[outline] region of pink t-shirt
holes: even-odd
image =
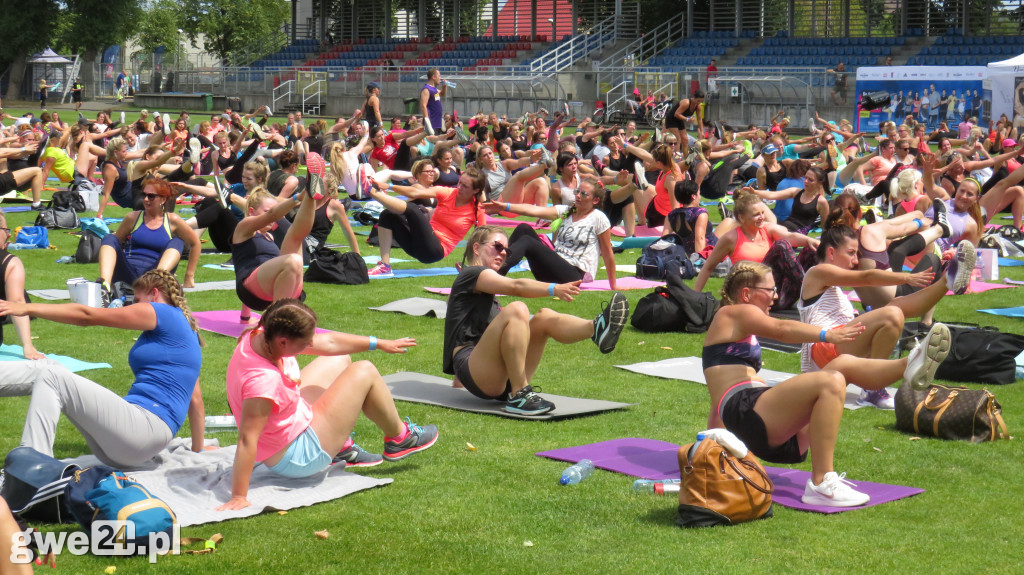
[[[884,180],[895,165],[895,161],[886,159],[881,156],[877,156],[868,161],[871,167],[870,172],[871,185],[876,185]]]
[[[229,405],[239,427],[242,427],[241,417],[243,400],[250,398],[263,398],[271,401],[273,406],[266,424],[258,440],[256,457],[257,461],[264,461],[288,445],[308,428],[313,416],[311,406],[299,395],[300,369],[294,356],[281,359],[281,369],[253,350],[251,340],[257,329],[243,336],[236,348],[228,365],[226,383]]]
[[[473,225],[484,225],[486,219],[482,205],[476,202],[470,202],[462,206],[456,206],[458,194],[456,188],[449,191],[438,191],[436,195],[437,205],[430,222],[431,227],[439,240],[446,256],[451,253]]]

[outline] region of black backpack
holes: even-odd
[[[1024,349],[1024,336],[1000,332],[994,327],[975,328],[952,326],[948,326],[951,333],[950,353],[938,367],[934,378],[957,382],[991,384],[1010,384],[1016,381],[1016,358]]]
[[[718,302],[710,292],[698,292],[685,285],[677,274],[670,272],[666,279],[667,286],[655,288],[654,292],[645,296],[638,301],[631,319],[632,325],[640,331],[649,332],[672,332],[701,333],[707,330],[716,311]]]
[[[681,239],[676,233],[671,233],[644,247],[641,255],[636,262],[636,277],[649,280],[665,280],[671,270],[684,279],[691,279],[697,275],[697,270],[689,259]]]
[[[304,280],[308,282],[352,285],[365,284],[369,283],[369,279],[367,267],[361,256],[353,252],[342,253],[325,247],[320,247],[312,254],[309,267],[304,274]]]
[[[91,229],[86,229],[81,232],[80,240],[74,256],[76,263],[97,263],[99,250],[102,244],[102,238],[94,233]]]
[[[77,191],[69,190],[61,190],[53,193],[51,200],[51,207],[57,209],[71,209],[77,212],[82,212],[86,211],[86,206],[84,198]]]

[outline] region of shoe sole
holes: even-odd
[[[970,279],[975,267],[976,259],[976,253],[973,245],[967,240],[962,240],[957,247],[958,267],[952,290],[956,295],[961,295],[965,293],[970,283]],[[964,257],[962,261],[958,258],[962,253]]]
[[[550,412],[554,410],[555,406],[546,407],[540,410],[524,410],[514,407],[506,405],[501,409],[505,412],[525,416],[539,416]]]
[[[920,345],[927,346],[925,350],[925,360],[921,368],[909,378],[905,378],[904,382],[910,384],[913,389],[923,389],[929,382],[933,380],[938,367],[948,354],[951,347],[951,335],[948,327],[940,323],[935,323],[930,330]]]
[[[609,325],[605,327],[605,332],[597,341],[599,349],[603,354],[607,354],[614,350],[617,344],[617,341],[624,327],[629,315],[628,299],[623,294],[616,292],[612,297],[608,307],[610,311],[609,316]],[[621,315],[621,318],[617,318],[616,315]]]
[[[198,166],[200,161],[201,145],[198,139],[194,138],[190,138],[189,142],[190,156],[190,161],[194,166]]]
[[[355,467],[363,468],[364,467],[371,467],[376,466],[381,464],[385,461],[382,459],[374,461],[366,462],[351,463],[343,460],[336,463],[344,463],[346,468]]]
[[[812,505],[832,507],[857,507],[865,505],[870,502],[870,496],[865,502],[839,502],[817,494],[810,496],[805,494],[801,498],[801,502],[808,505]]]
[[[856,403],[858,406],[865,407],[873,407],[880,410],[886,411],[890,411],[895,410],[895,404],[891,407],[887,406],[882,406],[872,402],[868,401],[863,401],[858,399]]]
[[[383,453],[383,459],[390,462],[398,461],[414,453],[425,450],[435,444],[439,436],[437,433],[429,443],[410,448],[394,454]]]

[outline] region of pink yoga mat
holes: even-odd
[[[574,463],[584,459],[591,459],[598,468],[636,477],[658,480],[680,477],[677,452],[680,446],[668,442],[639,438],[625,438],[560,449],[538,452],[537,456]],[[924,493],[924,489],[853,480],[857,490],[870,495],[871,501],[862,507],[840,508],[804,504],[801,500],[809,472],[792,469],[764,466],[775,485],[773,502],[794,509],[830,514],[873,506]]]
[[[239,310],[221,310],[219,311],[212,311],[192,312],[198,327],[203,330],[231,337],[237,338],[241,336],[243,332],[254,324],[244,324],[239,322]],[[251,317],[254,323],[259,320],[260,314],[254,312]],[[332,333],[327,329],[317,328],[316,333]]]
[[[505,227],[515,227],[521,224],[527,224],[536,229],[547,229],[549,224],[538,225],[536,221],[516,220],[503,218],[499,218],[488,215],[486,218],[486,225],[495,225]]]
[[[967,294],[980,293],[996,289],[1013,288],[1017,286],[998,283],[991,283],[974,280],[969,283],[969,288]],[[857,302],[861,301],[855,291],[845,292],[850,301]],[[951,291],[947,291],[945,295],[950,296],[955,294]]]
[[[652,228],[645,226],[637,225],[634,231],[634,235],[638,237],[660,237],[664,235],[662,226]],[[616,226],[611,228],[611,234],[615,236],[626,237],[625,229],[621,226]]]
[[[666,282],[660,282],[642,279],[634,277],[622,277],[617,279],[616,290],[647,289],[659,286],[664,286]],[[590,282],[586,282],[580,285],[581,291],[611,291],[610,285],[608,280],[597,280]],[[443,295],[449,295],[452,288],[424,287],[425,291],[432,293]]]

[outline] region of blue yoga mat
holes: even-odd
[[[998,265],[1005,267],[1013,267],[1024,266],[1024,260],[1020,260],[1008,258],[1000,257],[998,259]]]
[[[995,315],[1009,317],[1024,318],[1024,307],[1013,307],[1011,308],[998,308],[982,309],[976,310],[979,312]]]
[[[384,276],[370,276],[371,279],[380,279],[401,278],[420,277],[450,275],[458,275],[458,270],[454,267],[440,267],[436,268],[397,269],[393,269],[392,275]]]
[[[618,247],[625,249],[642,248],[658,240],[660,238],[655,236],[648,237],[629,237],[619,241],[613,241],[612,244],[614,247]]]
[[[53,354],[45,354],[49,358],[55,360],[74,373],[91,369],[110,368],[113,367],[107,363],[93,363],[82,361],[72,357]],[[0,362],[9,361],[25,361],[23,354],[23,348],[19,345],[6,345],[0,345]]]
[[[9,207],[4,207],[2,212],[9,213],[27,212],[31,210],[31,206],[11,206]]]

